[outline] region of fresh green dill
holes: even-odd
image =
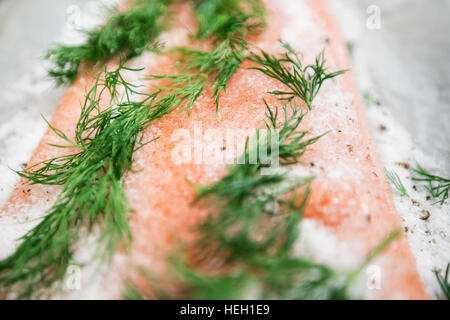
[[[205,198],[211,198],[221,203],[224,198],[227,204],[220,214],[209,217],[200,228],[207,236],[205,244],[214,239],[232,253],[229,259],[249,257],[253,254],[268,252],[273,245],[280,245],[280,236],[287,242],[281,245],[287,249],[292,245],[292,240],[295,236],[298,221],[301,216],[300,210],[302,206],[298,207],[295,200],[291,202],[280,198],[283,194],[294,191],[301,185],[309,184],[311,178],[293,180],[283,188],[282,183],[287,181],[287,177],[282,173],[266,175],[261,175],[261,170],[270,166],[270,161],[259,156],[259,149],[266,148],[269,160],[271,152],[277,152],[281,165],[288,165],[297,162],[298,158],[306,151],[308,146],[316,142],[321,137],[306,138],[308,131],[296,131],[305,115],[299,106],[295,102],[283,108],[285,120],[280,126],[278,122],[278,111],[273,112],[267,105],[267,135],[256,134],[256,145],[246,144],[246,151],[243,156],[244,162],[229,169],[229,174],[217,183],[206,187],[196,187],[198,195],[198,201]],[[257,234],[261,235],[261,224],[263,220],[276,215],[276,207],[285,206],[292,214],[289,219],[281,219],[278,225],[271,225],[266,239],[253,239]],[[272,131],[278,131],[277,151],[273,146]],[[256,155],[256,161],[251,161],[251,154]],[[270,192],[263,192],[266,188]],[[280,189],[277,193],[276,187]],[[272,209],[268,208],[272,205]]]
[[[186,48],[177,48],[176,52],[181,53],[182,57],[180,61],[183,73],[172,75],[160,75],[152,76],[153,79],[166,79],[170,81],[170,84],[161,88],[164,92],[164,98],[171,102],[173,106],[180,106],[187,111],[187,115],[191,113],[194,104],[209,83],[209,78],[212,74],[214,77],[212,84],[216,105],[216,111],[218,111],[219,105],[219,96],[221,91],[225,89],[228,82],[232,76],[239,68],[243,60],[245,49],[245,42],[242,42],[242,47],[238,49],[232,46],[231,40],[225,40],[211,51],[204,51]]]
[[[79,68],[82,62],[92,63],[105,62],[115,55],[119,54],[128,59],[139,55],[147,49],[154,49],[158,47],[157,38],[163,29],[162,19],[165,15],[167,11],[166,5],[173,1],[169,0],[141,0],[135,1],[131,9],[125,12],[113,11],[111,16],[103,26],[95,30],[85,32],[87,39],[84,44],[72,46],[64,45],[57,45],[46,53],[45,58],[51,62],[52,66],[48,74],[56,80],[58,84],[66,84],[74,81],[77,76]]]
[[[315,263],[309,259],[295,258],[289,255],[282,255],[274,254],[269,256],[254,257],[253,261],[248,261],[224,274],[216,275],[203,272],[196,272],[191,268],[183,264],[174,264],[174,269],[187,286],[188,298],[196,300],[210,299],[219,300],[264,299],[303,300],[344,300],[350,298],[345,280],[341,279],[341,275],[334,270],[324,265]]]
[[[446,299],[449,300],[450,300],[450,262],[449,262],[446,268],[444,276],[441,275],[440,272],[436,271],[435,272],[436,277],[439,284]]]
[[[32,184],[63,185],[63,189],[56,201],[42,221],[22,238],[22,242],[14,253],[0,263],[0,287],[9,287],[18,284],[17,292],[19,298],[38,296],[42,290],[49,288],[64,277],[68,266],[73,262],[74,245],[79,239],[81,228],[87,228],[90,232],[95,226],[100,228],[99,243],[96,257],[103,261],[111,257],[119,243],[126,246],[131,238],[128,215],[130,210],[122,183],[124,174],[131,169],[133,152],[143,145],[141,134],[150,121],[161,116],[160,104],[156,102],[158,92],[150,95],[137,92],[136,86],[126,81],[120,73],[125,70],[137,72],[141,70],[127,68],[121,64],[116,70],[101,72],[97,77],[94,85],[87,94],[84,102],[81,107],[81,114],[75,130],[75,140],[71,139],[59,129],[50,126],[54,133],[68,144],[55,147],[67,148],[78,148],[78,152],[44,161],[18,174],[26,179]],[[109,106],[104,109],[99,105],[104,96],[110,96]]]
[[[180,65],[182,73],[174,75],[161,75],[153,76],[154,79],[166,79],[171,82],[168,86],[160,88],[166,92],[165,98],[174,105],[182,105],[189,115],[195,102],[210,82],[210,78],[213,78],[211,84],[216,105],[216,113],[219,109],[219,101],[220,93],[225,90],[229,81],[242,64],[248,52],[248,44],[245,38],[248,34],[257,32],[264,24],[264,9],[259,0],[202,0],[194,2],[194,10],[199,22],[199,28],[197,36],[202,39],[213,37],[214,47],[211,51],[198,50],[187,48],[179,48],[171,50],[181,54]]]
[[[264,21],[265,11],[264,6],[260,0],[196,0],[194,3],[194,10],[197,16],[199,22],[198,37],[205,39],[213,35],[216,41],[221,41],[232,38],[244,39],[246,35],[259,32],[265,25],[265,19]]]
[[[286,51],[280,58],[274,56],[263,51],[258,54],[253,54],[251,59],[259,65],[252,68],[260,71],[270,77],[278,80],[286,86],[289,90],[285,91],[271,91],[270,93],[276,96],[281,100],[290,101],[298,97],[305,103],[309,110],[312,108],[312,103],[319,91],[325,81],[336,77],[343,74],[346,71],[329,72],[325,66],[325,56],[323,52],[317,56],[314,64],[304,65],[299,56],[292,48],[289,44],[282,43]]]
[[[449,197],[450,187],[450,179],[431,174],[419,165],[417,163],[417,167],[413,170],[414,174],[413,179],[415,181],[426,182],[427,184],[425,187],[428,192],[429,192],[430,196],[439,200],[435,204],[439,202],[442,206]]]
[[[398,175],[395,171],[390,171],[386,170],[386,175],[388,179],[395,188],[404,196],[409,197],[409,195],[406,189],[406,188]]]

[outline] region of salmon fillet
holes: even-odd
[[[125,186],[128,198],[135,212],[131,217],[134,242],[131,251],[131,262],[150,266],[155,270],[165,270],[165,256],[181,242],[188,242],[195,239],[195,227],[209,214],[206,209],[192,204],[196,194],[188,181],[201,185],[214,183],[227,173],[227,164],[223,161],[217,162],[215,156],[226,151],[225,143],[220,134],[232,130],[255,130],[263,125],[266,110],[262,98],[266,99],[273,108],[282,104],[266,92],[283,88],[281,84],[256,70],[248,70],[253,65],[246,61],[233,77],[221,97],[221,106],[217,118],[215,104],[210,92],[204,92],[197,101],[189,118],[183,113],[168,115],[154,123],[145,133],[146,139],[161,137],[134,153],[134,171],[126,175]],[[303,233],[310,231],[333,239],[333,248],[327,253],[320,238],[307,240],[315,248],[318,260],[331,260],[338,265],[347,266],[359,262],[394,229],[400,225],[383,168],[377,157],[376,149],[351,71],[324,86],[315,101],[313,109],[306,117],[301,129],[311,129],[311,135],[317,135],[333,130],[311,147],[302,160],[312,162],[312,167],[294,166],[293,173],[315,175],[304,223],[308,226]],[[328,12],[325,0],[266,0],[267,16],[267,28],[265,32],[250,39],[251,43],[273,54],[281,52],[279,38],[287,42],[310,62],[325,48],[329,70],[351,69],[345,44],[333,19]],[[366,297],[373,299],[423,299],[427,297],[417,271],[414,257],[405,238],[398,238],[373,264],[380,270],[381,284],[375,289],[366,291]],[[2,210],[2,215],[25,214],[48,207],[57,195],[59,188],[39,185],[23,186],[21,180]],[[79,114],[79,104],[93,80],[88,75],[82,75],[67,91],[52,120],[52,125],[68,133],[72,133]],[[178,5],[177,24],[162,37],[171,45],[190,45],[188,31],[196,30],[196,22],[186,5]],[[203,160],[193,159],[199,155],[193,146],[191,163],[175,163],[173,153],[180,145],[179,132],[190,133],[194,141],[203,140]],[[147,54],[130,62],[132,66],[142,67],[146,65],[146,74],[171,73],[175,71],[171,57]],[[71,151],[49,147],[46,143],[59,143],[54,133],[48,129],[30,160],[30,164]],[[205,131],[214,129],[219,137],[208,139],[195,134],[200,130]],[[124,273],[126,268],[118,266],[116,272]],[[237,155],[245,147],[241,143]]]

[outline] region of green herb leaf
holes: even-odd
[[[280,58],[274,56],[263,51],[260,51],[260,54],[252,54],[251,59],[259,65],[250,69],[257,69],[270,77],[278,80],[286,86],[288,90],[284,91],[275,91],[269,92],[282,100],[287,101],[291,101],[297,97],[301,99],[310,110],[312,107],[312,103],[319,91],[325,81],[336,77],[343,74],[346,71],[328,72],[325,66],[325,56],[323,52],[317,56],[314,64],[304,65],[299,56],[292,48],[289,44],[282,43],[286,51]]]
[[[161,75],[153,76],[154,79],[168,79],[172,82],[168,87],[160,88],[168,92],[164,97],[174,105],[182,105],[189,116],[192,111],[193,105],[209,83],[208,78],[213,77],[211,84],[216,104],[216,112],[218,112],[220,104],[219,98],[221,92],[226,90],[226,86],[231,78],[240,67],[248,51],[248,43],[244,40],[247,33],[256,32],[256,26],[252,19],[257,19],[259,26],[263,26],[264,9],[259,0],[246,1],[240,0],[202,0],[196,2],[194,10],[199,21],[199,30],[197,36],[201,38],[214,37],[214,48],[210,51],[205,51],[186,48],[178,48],[171,50],[182,55],[180,62],[181,68],[185,73],[174,75]]]
[[[426,182],[427,184],[425,187],[429,193],[431,197],[439,200],[433,204],[440,203],[442,206],[449,197],[450,187],[450,179],[431,174],[419,165],[417,164],[417,168],[413,170],[414,174],[413,179],[415,181]]]
[[[409,197],[409,195],[405,187],[397,173],[393,171],[390,171],[386,170],[386,175],[389,180],[394,187],[404,196]]]
[[[449,300],[450,300],[450,262],[449,262],[446,268],[446,270],[444,276],[441,275],[440,272],[435,271],[435,274],[443,293],[444,293],[446,299]]]

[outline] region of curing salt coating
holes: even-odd
[[[165,259],[180,243],[190,243],[198,237],[195,228],[207,217],[211,210],[196,203],[196,191],[193,185],[200,186],[214,184],[227,174],[227,163],[214,163],[177,163],[173,160],[171,151],[178,147],[177,130],[181,129],[193,133],[199,125],[205,130],[212,129],[223,133],[231,130],[255,130],[263,126],[267,113],[266,101],[271,107],[282,110],[283,102],[267,92],[286,90],[282,83],[252,68],[257,67],[254,62],[246,61],[239,68],[220,95],[219,111],[214,98],[206,89],[193,104],[189,117],[183,112],[161,117],[146,129],[144,138],[152,141],[134,152],[132,168],[123,178],[126,196],[134,213],[130,215],[133,240],[130,245],[130,255],[124,259],[123,251],[119,248],[118,257],[104,278],[113,278],[116,273],[126,277],[129,264],[145,266],[161,277],[169,274]],[[321,136],[302,156],[302,162],[293,165],[289,175],[314,176],[303,222],[302,237],[295,247],[298,251],[309,250],[319,263],[333,264],[340,268],[349,268],[359,263],[393,231],[400,226],[389,189],[351,72],[347,72],[325,83],[297,130],[309,130],[310,137]],[[303,54],[304,62],[313,63],[318,54],[324,50],[328,69],[333,70],[351,70],[345,45],[332,18],[328,12],[324,1],[265,1],[267,28],[258,35],[250,35],[248,42],[275,56],[284,51],[280,39],[294,50]],[[427,297],[416,269],[416,262],[404,237],[398,237],[368,267],[380,275],[379,286],[363,285],[363,297],[371,299],[423,299]],[[25,215],[46,210],[61,189],[57,186],[25,185],[19,183],[2,210],[2,216],[17,214]],[[79,104],[96,80],[82,72],[68,90],[50,122],[53,127],[65,131],[71,139],[80,114]],[[185,46],[192,45],[188,30],[195,30],[196,22],[188,5],[176,4],[172,28],[161,36],[171,46]],[[144,76],[176,73],[173,57],[146,53],[126,64],[131,68],[146,67],[137,74],[129,72],[130,81],[136,81]],[[69,154],[75,150],[54,148],[47,143],[59,144],[60,140],[49,128],[31,158],[30,165],[58,155]],[[101,282],[95,290],[95,296],[117,298],[117,290],[110,290]],[[203,139],[203,148],[209,150],[223,150],[223,141]],[[117,58],[108,63],[110,71],[120,65]],[[136,285],[146,287],[142,280],[137,276]],[[236,154],[244,152],[243,144]],[[193,139],[201,139],[193,134]]]

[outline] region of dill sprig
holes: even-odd
[[[182,73],[174,75],[156,75],[151,77],[155,79],[164,79],[169,80],[169,84],[162,88],[166,93],[163,97],[174,106],[181,105],[189,116],[195,102],[209,84],[212,88],[216,106],[216,113],[219,109],[219,101],[220,93],[225,90],[229,81],[241,65],[248,53],[248,44],[245,38],[248,34],[255,33],[264,26],[264,8],[259,0],[201,0],[194,3],[194,10],[199,22],[198,38],[205,39],[209,37],[213,37],[214,47],[211,51],[197,50],[184,47],[171,50],[182,55],[179,63]]]
[[[278,156],[282,167],[298,162],[300,157],[310,145],[316,142],[321,136],[306,139],[307,131],[298,130],[305,114],[295,101],[290,101],[283,106],[283,120],[280,124],[278,109],[272,110],[267,104],[266,123],[267,135],[261,136],[257,130],[256,137],[256,145],[247,144],[243,155],[244,163],[230,168],[228,175],[215,184],[209,186],[195,187],[198,193],[197,200],[222,205],[222,209],[219,213],[210,215],[199,227],[201,238],[197,245],[200,249],[195,261],[203,266],[214,260],[215,265],[219,259],[221,265],[219,274],[198,271],[179,261],[173,265],[176,272],[186,286],[190,299],[244,299],[253,286],[258,288],[256,298],[263,299],[341,299],[348,298],[346,283],[339,280],[340,274],[327,266],[315,263],[311,259],[295,257],[292,252],[293,247],[299,236],[299,227],[307,202],[312,177],[300,178],[289,178],[287,174],[279,173],[263,176],[262,169],[271,165],[258,156],[254,164],[251,160],[251,152],[258,155],[261,148],[267,148],[269,155],[275,151],[272,131],[278,131]]]
[[[185,110],[188,116],[191,114],[194,104],[208,85],[212,85],[216,104],[216,113],[219,109],[219,96],[221,91],[225,89],[228,82],[233,74],[237,71],[241,64],[244,54],[244,49],[238,50],[229,46],[230,43],[226,40],[211,51],[205,51],[186,48],[178,48],[175,50],[183,55],[180,61],[180,66],[183,73],[175,74],[152,75],[149,79],[164,79],[170,82],[164,86],[158,87],[162,91],[161,98],[174,109],[179,107]],[[210,75],[214,75],[214,80],[210,81]]]
[[[406,189],[406,188],[398,175],[395,171],[392,171],[386,170],[386,175],[388,179],[395,188],[404,196],[409,197],[409,195]]]
[[[259,256],[245,262],[223,274],[217,275],[196,271],[181,262],[174,263],[174,270],[183,281],[186,286],[185,290],[188,294],[188,299],[199,300],[209,299],[218,300],[266,299],[301,300],[345,300],[350,298],[346,281],[341,279],[342,275],[325,265],[315,263],[310,259],[295,258],[289,255],[274,254],[269,256]]]
[[[349,290],[355,280],[369,263],[388,247],[400,234],[399,230],[394,230],[373,249],[367,255],[361,264],[350,272],[338,271],[326,265],[317,263],[310,258],[295,257],[289,250],[281,250],[259,255],[252,252],[251,256],[231,267],[227,266],[221,267],[229,268],[225,274],[199,272],[190,267],[181,259],[172,260],[174,270],[180,279],[187,283],[186,289],[189,294],[189,299],[199,300],[208,299],[230,300],[235,299],[264,299],[319,300],[344,300],[353,298]],[[150,298],[135,290],[130,290],[129,298]],[[299,221],[293,221],[293,225],[298,226]],[[283,214],[282,210],[276,214]],[[300,210],[304,210],[304,204]],[[297,240],[297,236],[293,240]]]
[[[279,58],[261,50],[259,54],[252,54],[251,59],[259,65],[252,68],[260,71],[270,77],[278,80],[286,86],[288,90],[285,91],[277,90],[269,92],[281,100],[290,101],[296,98],[300,98],[310,110],[312,107],[312,103],[318,93],[324,82],[343,74],[344,70],[329,73],[324,63],[326,63],[324,51],[316,57],[314,64],[304,65],[298,53],[294,51],[290,45],[286,43],[281,43],[286,50]]]
[[[275,207],[289,204],[280,199],[281,195],[296,189],[301,185],[309,183],[312,178],[306,178],[291,182],[278,195],[274,188],[286,182],[287,178],[284,174],[278,173],[267,175],[261,175],[261,170],[270,166],[271,153],[276,152],[282,166],[296,163],[309,146],[317,141],[321,137],[306,138],[308,131],[297,131],[300,124],[305,114],[299,105],[294,102],[283,106],[284,115],[286,120],[282,124],[278,124],[278,111],[273,112],[267,104],[267,135],[262,135],[257,131],[255,144],[251,145],[247,142],[243,156],[242,164],[230,168],[228,175],[212,186],[195,187],[198,194],[197,201],[206,198],[211,198],[219,203],[226,201],[226,207],[220,214],[209,217],[202,225],[200,229],[207,234],[207,242],[213,238],[228,248],[235,255],[242,258],[259,249],[266,251],[280,235],[284,235],[289,243],[285,244],[286,248],[290,246],[290,241],[294,236],[289,234],[295,230],[286,230],[298,224],[293,221],[283,226],[272,226],[267,242],[252,240],[252,234],[258,230],[260,222],[266,216],[276,216]],[[263,159],[258,151],[263,148],[267,148],[268,157]],[[272,131],[278,131],[278,141],[272,141]],[[287,205],[291,209],[299,209],[294,202]],[[272,209],[267,208],[270,204],[274,205]],[[278,150],[273,149],[275,142]],[[272,192],[263,192],[267,188]],[[229,230],[234,230],[231,236]],[[257,158],[252,160],[252,155]]]
[[[186,48],[178,48],[174,51],[181,53],[180,66],[183,73],[172,75],[155,75],[150,78],[155,79],[164,79],[169,80],[170,84],[159,88],[164,91],[163,98],[174,107],[181,106],[189,116],[192,111],[194,103],[203,92],[205,88],[210,82],[210,75],[214,77],[211,84],[213,88],[217,112],[219,107],[219,96],[221,91],[225,89],[227,84],[231,77],[239,68],[243,60],[246,48],[244,41],[240,48],[235,47],[229,38],[221,43],[211,51],[205,51]]]
[[[80,65],[83,62],[92,63],[105,62],[114,56],[118,54],[127,59],[141,55],[146,49],[155,49],[158,47],[157,38],[163,29],[162,19],[167,12],[166,6],[173,0],[141,0],[135,1],[131,9],[125,12],[120,12],[115,9],[112,10],[111,16],[102,27],[91,31],[86,31],[87,41],[83,44],[74,46],[62,45],[57,45],[46,53],[45,58],[51,62],[53,66],[48,72],[60,85],[73,82],[77,76]]]
[[[439,202],[442,206],[449,197],[450,187],[450,179],[431,174],[417,163],[417,167],[413,170],[414,174],[413,179],[415,181],[426,182],[427,184],[425,187],[428,192],[429,192],[430,196],[439,200],[435,204]]]
[[[450,262],[449,262],[446,268],[444,276],[441,275],[440,272],[436,271],[435,272],[436,277],[439,284],[447,300],[450,300]]]
[[[93,86],[87,94],[84,102],[81,107],[81,114],[75,130],[75,139],[71,140],[61,130],[50,126],[54,133],[65,141],[67,145],[53,145],[62,148],[75,148],[80,150],[74,153],[47,160],[17,174],[28,180],[30,184],[60,185],[64,186],[56,201],[47,214],[37,226],[21,238],[22,242],[14,253],[0,263],[0,286],[5,288],[17,285],[17,297],[22,298],[37,296],[45,289],[49,288],[64,277],[68,266],[73,262],[74,246],[79,239],[81,229],[86,228],[91,232],[94,227],[100,228],[99,243],[95,256],[102,262],[111,258],[118,244],[127,245],[131,239],[128,215],[130,210],[122,182],[124,174],[131,169],[133,152],[144,145],[141,134],[150,121],[161,116],[160,105],[155,101],[158,93],[146,94],[137,91],[137,87],[124,79],[121,72],[126,71],[136,72],[142,70],[127,68],[121,64],[116,70],[100,72]],[[110,97],[109,104],[104,110],[100,104],[103,97]]]
[[[194,3],[194,10],[197,16],[199,23],[199,27],[197,37],[205,39],[213,35],[215,41],[219,42],[227,39],[234,38],[243,39],[247,35],[259,32],[265,25],[265,10],[261,0],[196,0]]]

